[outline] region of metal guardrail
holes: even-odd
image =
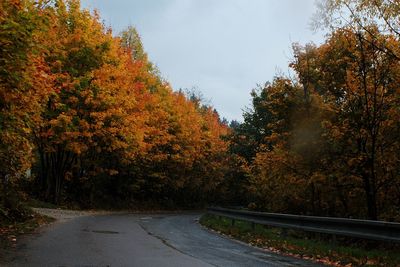
[[[282,228],[294,229],[309,232],[321,233],[342,236],[354,237],[366,239],[386,241],[396,242],[400,242],[400,223],[352,219],[328,217],[323,217],[296,215],[271,213],[258,212],[221,208],[213,207],[208,209],[208,213],[229,218],[232,219],[232,224],[234,224],[234,220],[248,221],[249,222],[258,224]]]

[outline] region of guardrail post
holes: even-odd
[[[316,231],[315,236],[316,240],[321,241],[321,233],[317,232]]]
[[[282,238],[286,238],[288,236],[288,232],[287,229],[283,228],[282,229],[280,233],[280,235]]]
[[[235,219],[232,218],[231,221],[231,225],[234,226],[235,224]]]
[[[331,242],[331,243],[336,244],[337,242],[337,236],[336,235],[332,235]]]

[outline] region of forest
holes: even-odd
[[[197,208],[209,205],[237,206],[271,212],[400,221],[400,5],[394,0],[327,0],[319,8],[315,26],[329,31],[323,44],[293,44],[293,56],[288,65],[292,71],[291,75],[280,75],[251,91],[252,104],[243,112],[243,121],[225,122],[212,106],[205,104],[196,92],[173,88],[149,59],[136,28],[128,27],[122,33],[115,33],[104,25],[99,14],[81,8],[79,0],[0,0],[0,218],[10,220],[23,220],[24,201],[32,198],[60,205],[83,208],[132,208],[149,205],[166,208]]]

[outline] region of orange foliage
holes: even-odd
[[[41,196],[53,202],[60,202],[64,194],[75,195],[77,202],[88,198],[92,203],[105,192],[112,197],[133,199],[138,197],[147,198],[154,193],[161,194],[157,197],[185,198],[198,191],[196,198],[201,198],[203,192],[213,192],[221,180],[227,144],[220,137],[227,133],[227,128],[220,123],[218,115],[209,108],[200,108],[180,93],[172,91],[168,83],[160,78],[156,69],[148,60],[136,30],[130,27],[121,37],[113,37],[110,29],[105,29],[97,13],[91,14],[86,10],[81,9],[79,0],[56,0],[54,4],[32,1],[2,3],[1,23],[12,23],[13,16],[6,16],[7,11],[23,22],[15,25],[21,28],[26,27],[26,32],[20,32],[26,40],[23,49],[12,55],[1,55],[5,61],[21,52],[21,60],[11,62],[5,67],[24,78],[17,81],[10,80],[10,73],[5,74],[1,84],[1,94],[4,104],[10,108],[1,117],[14,116],[21,118],[19,122],[9,127],[10,131],[2,132],[2,143],[9,145],[3,150],[5,158],[13,144],[25,143],[24,149],[17,150],[24,153],[35,148],[39,156],[37,164],[39,171],[36,183]],[[2,45],[17,45],[10,40],[19,33],[17,27],[13,33],[2,33],[1,38]],[[27,169],[32,162],[26,158],[26,165],[23,169]],[[10,87],[15,81],[19,90]],[[22,134],[14,134],[17,128],[22,130]],[[24,125],[26,116],[30,117],[29,123]],[[110,193],[107,185],[115,187]],[[35,50],[31,50],[31,43],[36,45]],[[22,138],[20,143],[16,142],[16,138]]]

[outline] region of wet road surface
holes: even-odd
[[[267,252],[220,236],[210,232],[198,224],[199,214],[151,215],[123,214],[118,215],[103,215],[79,217],[60,223],[55,223],[46,227],[39,233],[25,238],[18,248],[13,257],[6,266],[77,266],[81,267],[114,266],[162,267],[183,266],[195,267],[202,266],[318,266],[310,262]]]

